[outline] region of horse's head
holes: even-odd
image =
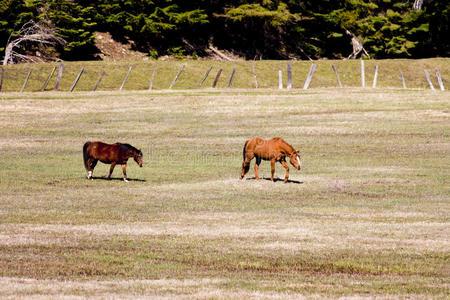
[[[290,158],[290,163],[298,170],[302,169],[301,168],[301,163],[300,156],[298,152],[299,151],[295,151],[291,153]]]
[[[139,167],[143,167],[143,155],[142,151],[138,150],[134,153],[134,159],[139,166]]]

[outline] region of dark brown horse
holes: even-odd
[[[241,180],[249,170],[250,162],[253,158],[256,158],[255,171],[255,179],[258,180],[258,170],[261,160],[270,160],[271,164],[271,181],[274,181],[275,162],[280,162],[286,170],[284,182],[288,182],[289,172],[289,168],[286,162],[286,157],[289,157],[290,162],[296,169],[300,170],[301,166],[300,161],[300,154],[292,146],[285,142],[282,138],[276,137],[269,140],[266,140],[256,137],[245,142],[243,153],[243,159],[241,176]]]
[[[106,164],[111,164],[110,170],[107,178],[110,179],[115,166],[119,163],[122,167],[124,181],[127,182],[126,169],[127,160],[131,157],[133,157],[137,164],[141,167],[143,166],[143,155],[141,151],[128,144],[117,143],[113,144],[108,144],[101,142],[86,142],[83,147],[83,155],[85,167],[88,172],[87,179],[92,179],[93,170],[99,160]]]

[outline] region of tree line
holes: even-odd
[[[49,28],[66,41],[64,45],[43,48],[39,43],[28,42],[18,51],[31,52],[44,51],[46,55],[54,55],[66,60],[92,59],[97,51],[94,42],[96,31],[109,32],[117,41],[131,41],[135,49],[146,53],[151,57],[156,58],[162,55],[181,57],[188,55],[194,58],[208,55],[210,49],[221,49],[229,51],[247,59],[297,59],[346,58],[360,47],[360,55],[367,55],[373,58],[415,58],[441,56],[449,56],[450,50],[448,39],[449,33],[450,2],[446,0],[426,0],[417,7],[417,0],[270,0],[251,1],[237,0],[134,0],[77,0],[0,0],[0,57],[4,55],[6,44],[20,34],[21,27],[31,20]]]

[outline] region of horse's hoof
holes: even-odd
[[[129,179],[128,181],[125,177],[124,180],[123,178],[124,182],[129,182]]]

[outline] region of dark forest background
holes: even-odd
[[[52,0],[46,1],[0,0],[0,59],[3,55],[8,41],[18,34],[22,25],[31,20],[50,28],[67,41],[66,45],[45,50],[64,60],[80,60],[93,59],[97,50],[94,43],[95,32],[109,32],[116,41],[132,42],[135,49],[155,58],[163,55],[200,57],[207,56],[207,50],[212,46],[240,56],[246,59],[296,59],[343,58],[352,53],[352,35],[363,44],[364,48],[372,58],[417,58],[441,56],[450,56],[449,33],[450,0],[425,0],[420,10],[413,8],[414,0],[307,0],[303,1],[287,0],[280,1],[274,0],[249,1],[229,0],[222,1],[210,0],[136,0],[88,1]],[[31,43],[21,51],[39,48]]]

